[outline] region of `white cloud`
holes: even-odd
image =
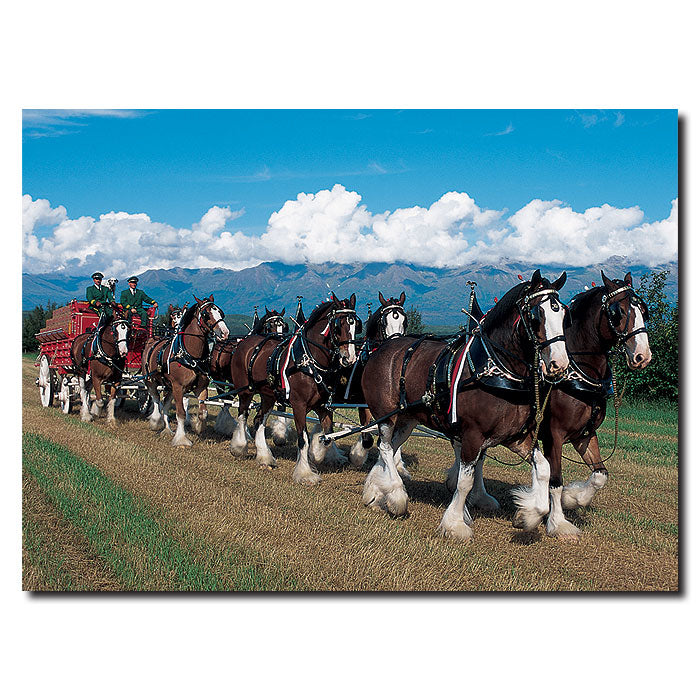
[[[238,270],[268,260],[288,263],[359,262],[406,262],[439,267],[495,262],[503,258],[524,263],[581,266],[601,262],[613,255],[623,255],[640,264],[660,264],[677,258],[677,200],[673,201],[668,219],[646,223],[640,207],[618,208],[605,204],[578,212],[558,200],[546,201],[535,199],[507,218],[504,211],[483,209],[465,192],[448,192],[428,207],[413,206],[375,214],[367,209],[358,193],[337,184],[332,189],[300,194],[270,215],[266,231],[260,236],[229,230],[229,224],[245,212],[213,205],[191,228],[176,228],[166,223],[155,222],[145,213],[108,212],[97,219],[88,216],[70,220],[64,207],[51,207],[49,201],[23,196],[24,270],[32,272],[62,271],[86,275],[94,268],[118,277],[154,268],[189,267],[221,267]],[[54,226],[49,236],[37,235],[37,227]]]

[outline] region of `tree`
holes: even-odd
[[[52,317],[53,311],[57,308],[57,304],[53,302],[48,302],[46,310],[40,305],[36,307],[24,316],[22,327],[22,352],[28,352],[38,350],[39,344],[34,335],[44,328],[47,320]]]
[[[406,311],[407,317],[407,325],[406,334],[415,334],[419,335],[425,333],[425,326],[422,320],[421,313],[413,305]]]
[[[640,371],[629,370],[625,361],[616,361],[618,392],[625,386],[625,395],[633,398],[678,400],[678,304],[672,305],[666,295],[665,290],[668,271],[645,273],[640,279],[637,291],[647,304],[649,312],[649,317],[646,323],[652,356],[652,360],[648,367]]]

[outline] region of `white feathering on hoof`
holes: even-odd
[[[356,468],[359,468],[363,466],[368,454],[369,450],[363,447],[361,437],[352,447],[349,454],[349,460],[351,465]]]
[[[177,447],[190,447],[193,443],[185,436],[185,419],[178,416],[177,419],[177,429],[172,441],[172,446]]]
[[[297,461],[292,476],[295,483],[310,485],[317,485],[321,480],[320,474],[311,467],[308,458],[309,443],[308,434],[304,430],[304,444],[298,451]]]
[[[289,430],[289,420],[277,415],[269,428],[274,445],[278,446],[282,446],[286,444]]]
[[[323,430],[320,425],[316,426],[312,435],[309,451],[309,455],[312,461],[316,464],[322,464],[329,449],[330,445],[326,445],[321,442],[321,438],[323,435]]]
[[[607,473],[601,471],[591,472],[591,474],[585,482],[573,482],[565,486],[562,493],[561,502],[564,509],[572,510],[580,506],[585,507],[590,505],[597,491],[606,485],[608,478]]]
[[[529,531],[536,529],[539,524],[549,511],[550,502],[549,495],[549,487],[550,467],[549,463],[539,449],[535,449],[532,462],[532,486],[513,489],[511,493],[515,504],[518,509],[513,520],[513,526]]]
[[[565,518],[562,511],[561,500],[562,487],[560,487],[550,489],[550,510],[546,525],[546,531],[548,535],[564,540],[577,541],[581,533],[579,529]]]
[[[255,435],[256,457],[258,464],[266,466],[276,466],[276,461],[265,439],[265,420],[263,419],[258,428]]]
[[[246,423],[247,419],[247,415],[238,416],[236,428],[233,432],[229,447],[229,451],[232,455],[241,457],[247,455],[247,428]]]

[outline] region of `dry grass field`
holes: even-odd
[[[173,449],[167,439],[153,433],[135,411],[118,412],[118,426],[110,428],[102,418],[90,424],[81,423],[76,409],[66,417],[56,408],[42,409],[34,382],[37,372],[32,358],[23,357],[23,589],[28,590],[112,591],[117,590],[413,591],[673,591],[678,589],[678,444],[676,407],[623,406],[618,449],[608,466],[612,478],[590,507],[570,515],[584,533],[578,544],[548,539],[543,528],[530,536],[513,529],[510,488],[530,480],[527,466],[510,467],[486,460],[485,484],[503,508],[494,515],[475,514],[475,540],[468,545],[436,537],[436,529],[449,498],[443,476],[453,457],[449,442],[413,436],[404,447],[404,458],[414,477],[408,486],[410,517],[398,521],[362,507],[361,494],[366,470],[325,471],[318,487],[301,487],[290,481],[296,447],[272,448],[279,462],[275,471],[260,471],[253,459],[234,459],[227,450],[227,441],[212,430],[213,418],[191,449]],[[565,481],[587,477],[587,467],[565,463]],[[605,455],[614,441],[611,417],[600,434]],[[497,450],[498,457],[514,463],[514,454]],[[348,451],[351,440],[340,441],[341,450]]]

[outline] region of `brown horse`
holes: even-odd
[[[384,342],[390,338],[403,336],[407,333],[408,317],[403,307],[406,299],[405,291],[398,298],[390,297],[387,301],[379,291],[380,306],[367,321],[365,341],[362,345],[348,383],[348,390],[346,394],[346,400],[354,400],[358,403],[364,403],[364,397],[361,391],[361,374],[370,355]],[[358,468],[364,464],[369,450],[373,443],[373,437],[368,433],[363,433],[351,449],[349,455],[350,463]],[[360,407],[358,411],[361,424],[366,425],[371,421],[372,416],[368,408]],[[401,459],[401,448],[399,447],[396,455],[397,469],[404,477],[411,478]],[[355,395],[352,394],[355,387],[359,389]]]
[[[355,295],[341,301],[333,293],[332,300],[318,305],[306,321],[291,337],[280,342],[279,336],[250,336],[242,340],[233,356],[231,364],[231,380],[235,386],[244,388],[239,395],[239,411],[238,426],[231,440],[230,450],[236,457],[246,453],[247,443],[245,432],[249,407],[254,393],[260,393],[261,405],[254,420],[254,434],[257,451],[256,458],[262,465],[270,466],[274,464],[274,459],[264,439],[264,422],[277,399],[291,405],[298,437],[298,454],[293,476],[296,483],[315,484],[321,480],[318,471],[309,464],[309,450],[311,445],[313,457],[318,464],[323,460],[328,447],[315,438],[311,444],[306,428],[306,416],[311,409],[317,413],[324,432],[330,432],[332,424],[330,411],[326,406],[333,393],[338,370],[355,362],[355,330],[359,320],[355,312]]]
[[[157,430],[163,425],[163,432],[171,436],[168,413],[171,402],[175,400],[177,423],[177,428],[172,441],[173,446],[186,447],[192,444],[185,434],[186,411],[183,399],[185,393],[192,389],[199,400],[198,416],[194,422],[195,432],[200,433],[207,416],[205,401],[209,382],[207,374],[209,349],[208,336],[213,333],[217,337],[226,339],[229,333],[222,310],[213,302],[213,294],[207,299],[200,299],[195,296],[196,304],[189,308],[182,317],[174,337],[149,341],[144,349],[142,359],[142,370],[149,393],[155,404],[149,420],[152,429]],[[162,384],[166,387],[162,402],[157,387]]]
[[[646,305],[634,292],[630,272],[622,279],[611,280],[601,272],[604,287],[595,287],[574,297],[570,306],[571,325],[566,331],[567,348],[571,361],[565,380],[557,384],[551,395],[541,434],[545,454],[551,465],[550,493],[560,492],[560,497],[553,497],[553,503],[569,509],[590,504],[596,492],[607,483],[608,473],[603,463],[596,431],[603,422],[606,414],[606,400],[612,383],[607,355],[615,346],[624,348],[628,368],[641,371],[652,359],[645,322],[647,314]],[[562,489],[562,446],[569,441],[592,471],[586,482],[574,482]],[[567,522],[559,506],[550,516],[547,522],[547,532],[567,528],[572,538],[576,538],[580,533],[573,523]]]
[[[114,423],[117,386],[121,380],[128,349],[132,325],[120,315],[119,308],[115,305],[115,319],[110,321],[104,314],[100,315],[96,330],[81,334],[73,340],[70,352],[71,360],[78,376],[82,404],[81,419],[87,422],[101,415],[104,404],[102,393],[103,384],[109,387],[109,400],[107,406],[107,423]],[[89,400],[92,385],[95,390],[95,400],[90,409]]]
[[[262,319],[257,316],[257,306],[256,309],[254,323],[247,336],[233,338],[223,341],[217,341],[212,348],[209,372],[211,379],[223,386],[231,389],[231,361],[234,353],[242,339],[255,335],[262,336],[274,335],[279,337],[288,331],[288,324],[284,321],[285,307],[279,312],[265,308],[265,313]],[[231,416],[227,405],[222,405],[213,428],[217,433],[231,437],[238,424]]]
[[[363,373],[362,388],[372,415],[380,417],[379,459],[365,480],[363,503],[401,517],[407,512],[408,496],[395,464],[395,453],[419,423],[444,433],[460,444],[460,464],[456,490],[440,524],[440,534],[468,541],[473,535],[466,499],[473,486],[475,467],[487,447],[502,444],[532,463],[533,487],[520,493],[518,504],[527,527],[533,528],[548,511],[549,464],[539,449],[533,449],[534,417],[531,405],[533,377],[540,372],[549,380],[558,379],[568,366],[563,332],[564,308],[557,297],[566,279],[565,272],[552,284],[536,270],[530,281],[518,285],[505,294],[483,321],[479,333],[452,343],[427,337],[390,339],[371,355]]]

